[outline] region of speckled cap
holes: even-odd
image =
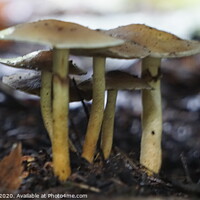
[[[161,31],[157,29],[147,26],[143,24],[132,24],[124,26],[123,26],[105,31],[102,31],[110,36],[127,41],[131,41],[141,45],[145,47],[150,50],[150,56],[155,57],[166,57],[164,58],[173,57],[179,57],[188,56],[199,53],[200,51],[200,42],[196,41],[188,40],[184,40],[174,35],[167,32]]]
[[[28,71],[24,71],[16,74],[14,74],[7,76],[3,76],[2,81],[3,83],[7,85],[13,89],[20,90],[30,94],[34,94],[35,95],[40,96],[41,82],[41,74],[40,72],[32,71],[26,72]],[[85,99],[83,100],[88,100],[88,101],[92,99],[92,88],[91,88],[86,91],[79,90],[80,93],[77,93],[77,89],[74,85],[72,80],[70,79],[69,83],[70,87],[70,102],[79,101],[81,100],[80,96]]]
[[[35,22],[20,24],[0,31],[0,39],[5,40],[11,40],[20,41],[31,42],[48,45],[58,48],[69,48],[67,49],[76,48],[102,48],[114,46],[122,44],[123,40],[116,39],[99,32],[75,23],[61,21],[57,20],[50,19],[48,20],[42,20]]]
[[[50,49],[49,51],[35,51],[21,57],[11,58],[0,58],[0,63],[2,64],[16,68],[30,69],[37,70],[41,70],[52,71],[53,59],[53,53]],[[73,74],[80,75],[86,74],[86,72],[79,68],[71,61],[69,61],[69,74]]]
[[[114,71],[110,71],[106,73],[106,90],[113,90],[111,89],[120,90],[127,90],[144,89],[152,89],[150,85],[147,83],[145,79],[139,78],[126,72],[116,70]],[[78,86],[80,89],[84,91],[91,90],[92,86],[93,79],[92,78],[80,83]]]

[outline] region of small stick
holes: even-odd
[[[180,156],[183,167],[186,177],[187,182],[189,183],[193,183],[193,182],[190,175],[187,163],[184,153],[182,152]]]

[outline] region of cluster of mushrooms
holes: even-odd
[[[22,90],[40,96],[41,108],[44,124],[48,132],[52,145],[53,165],[54,173],[61,181],[65,181],[71,174],[69,150],[71,143],[68,134],[69,130],[68,123],[69,103],[73,101],[81,101],[80,97],[74,91],[72,81],[73,73],[78,77],[87,72],[80,69],[71,61],[69,61],[69,55],[84,56],[88,56],[93,57],[93,76],[88,80],[83,81],[77,80],[77,85],[82,97],[86,100],[93,100],[82,152],[82,157],[92,164],[96,151],[97,141],[101,135],[101,148],[105,159],[108,159],[112,148],[113,133],[115,109],[117,94],[118,90],[131,90],[138,89],[142,90],[142,133],[141,144],[140,163],[146,167],[149,174],[158,173],[160,169],[162,160],[161,142],[162,132],[162,110],[160,86],[160,67],[162,58],[169,58],[189,56],[200,52],[200,43],[196,41],[183,40],[169,33],[152,28],[142,24],[133,24],[108,30],[93,30],[78,24],[55,20],[42,20],[40,21],[17,25],[0,31],[0,40],[6,40],[21,41],[37,43],[48,45],[51,49],[47,51],[39,51],[31,53],[22,57],[5,59],[0,59],[0,63],[13,67],[36,70],[33,72],[26,72],[5,77],[4,76],[2,81],[13,88]],[[125,72],[119,71],[110,71],[105,74],[106,60],[107,57],[111,58],[126,59],[132,59],[139,58],[142,62],[142,74],[140,78]],[[105,109],[104,108],[105,91],[107,91],[107,101]]]

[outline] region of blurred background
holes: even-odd
[[[0,11],[1,25],[2,27],[25,22],[46,18],[53,18],[80,23],[91,28],[113,28],[122,25],[126,25],[132,23],[142,23],[171,32],[179,36],[188,38],[197,30],[200,25],[200,4],[199,0],[170,0],[166,1],[154,0],[98,0],[95,1],[91,0],[75,0],[71,1],[61,0],[42,0],[44,1],[36,0],[32,1],[28,0],[0,0]]]
[[[0,29],[21,23],[51,18],[79,23],[94,29],[108,29],[123,25],[134,23],[142,23],[174,34],[185,39],[200,39],[200,0],[169,0],[165,1],[159,0],[73,0],[69,1],[65,0],[0,0]],[[183,170],[180,157],[180,154],[186,159],[190,169],[194,169],[192,173],[194,180],[200,182],[200,173],[199,169],[200,161],[200,136],[199,138],[200,127],[199,123],[200,117],[200,55],[178,59],[162,60],[162,71],[163,75],[162,80],[163,110],[163,133],[163,161],[164,159],[163,169],[169,173],[173,170],[173,174],[180,173],[184,174],[179,167]],[[141,130],[140,120],[141,106],[140,92],[120,92],[118,97],[116,117],[115,138],[114,143],[125,151],[129,152],[133,151],[136,158],[138,158]],[[41,46],[30,44],[21,44],[0,42],[0,57],[7,57],[23,55],[32,51],[45,48]],[[126,60],[119,60],[109,59],[107,67],[125,69],[130,72],[139,75],[140,71],[140,61]],[[86,124],[80,124],[86,120],[82,110],[76,105],[72,112],[72,116],[75,120],[74,124],[78,130],[83,132],[82,127],[86,128]],[[75,57],[74,60],[79,67],[91,67],[91,60],[87,60]],[[0,64],[0,77],[6,74],[11,74],[15,71]]]

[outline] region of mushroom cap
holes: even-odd
[[[5,65],[17,68],[30,69],[41,70],[52,71],[53,59],[53,53],[50,49],[50,51],[36,51],[28,54],[21,57],[11,58],[0,58],[0,63]],[[69,74],[72,74],[81,75],[88,73],[79,68],[71,61],[69,61]]]
[[[150,54],[150,50],[140,44],[139,44],[134,41],[130,40],[125,37],[123,38],[124,42],[124,43],[118,46],[106,48],[98,49],[86,49],[88,50],[82,49],[72,49],[71,52],[72,54],[76,55],[95,56],[108,57],[112,58],[125,59],[144,58]],[[109,33],[109,31],[105,30],[97,30],[100,32],[113,37],[116,37]]]
[[[106,90],[110,90],[114,89],[119,90],[127,90],[144,89],[152,89],[151,87],[144,79],[140,78],[137,77],[126,72],[118,71],[120,70],[116,70],[114,71],[110,71],[106,73]],[[91,90],[92,86],[92,82],[93,82],[92,78],[85,81],[84,81],[78,85],[79,88],[84,91]]]
[[[104,49],[105,48],[99,49],[72,49],[70,52],[75,55],[95,56],[106,57],[122,59],[130,59],[139,58],[143,58],[149,55],[150,54],[150,50],[149,50],[145,47],[136,43],[136,42],[126,40],[123,45],[108,48]]]
[[[108,36],[104,34],[75,23],[61,21],[57,20],[50,19],[48,20],[42,20],[35,22],[20,24],[0,31],[0,39],[5,40],[11,40],[20,41],[31,42],[48,45],[58,48],[102,48],[119,45],[123,43],[123,40],[116,39]]]
[[[114,47],[111,47],[107,49],[105,49],[105,53],[103,52],[102,51],[102,55],[106,55],[107,57],[123,59],[130,59],[139,58],[143,58],[149,55],[150,51],[145,47],[136,43],[137,42],[129,41],[124,41],[126,42],[122,45]]]
[[[21,90],[28,93],[32,94],[39,95],[40,91],[39,89],[41,86],[41,73],[36,71],[33,71],[29,72],[22,72],[15,74],[7,76],[3,76],[2,81],[5,84],[9,86],[14,89]]]
[[[145,47],[151,51],[149,56],[161,58],[166,57],[164,58],[173,57],[179,57],[188,56],[199,53],[200,51],[200,42],[196,41],[188,40],[184,40],[172,34],[147,26],[143,24],[132,24],[124,26],[123,26],[105,31],[103,32],[113,37],[127,41],[131,41],[141,45]]]
[[[13,89],[20,90],[27,93],[32,94],[39,96],[40,96],[41,80],[41,72],[33,71],[28,72],[24,71],[16,74],[14,74],[7,76],[3,76],[2,81],[3,83],[7,85]],[[88,100],[88,101],[92,99],[92,88],[91,90],[83,91],[79,89],[79,92],[75,87],[71,79],[70,80],[70,102],[79,101],[81,100],[80,96],[81,97],[86,100]]]

